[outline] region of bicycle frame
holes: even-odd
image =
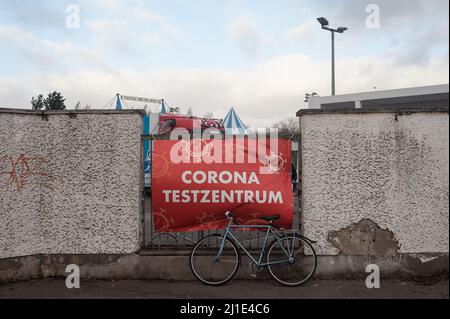
[[[285,263],[292,262],[293,258],[281,243],[281,237],[273,230],[274,228],[271,224],[265,225],[241,225],[233,224],[233,220],[230,221],[223,235],[222,243],[218,253],[214,259],[218,260],[222,254],[225,247],[227,237],[232,239],[245,253],[252,261],[256,266],[261,267],[269,265]],[[251,228],[256,229],[267,229],[266,234],[259,258],[258,260],[250,253],[232,233],[230,229],[245,229]],[[267,246],[267,242],[271,234],[281,245],[283,251],[286,255],[287,259],[285,260],[281,260],[268,263],[263,263],[263,260]]]

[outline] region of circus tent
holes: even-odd
[[[248,128],[243,122],[239,116],[236,112],[234,108],[231,108],[231,109],[226,116],[223,121],[225,129],[227,132],[235,134],[238,133],[245,133],[248,129]]]

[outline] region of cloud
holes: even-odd
[[[242,15],[232,20],[227,27],[227,33],[229,37],[239,48],[245,55],[251,58],[259,57],[262,48],[265,41],[264,37],[257,27],[255,20],[248,16]]]
[[[449,4],[448,0],[405,0],[401,1],[383,0],[360,0],[356,1],[344,0],[325,0],[321,1],[303,0],[296,0],[299,13],[299,18],[317,24],[313,33],[317,35],[316,39],[322,39],[325,35],[320,35],[320,27],[315,18],[323,15],[330,21],[331,27],[345,26],[349,28],[345,35],[339,36],[336,44],[342,53],[341,48],[355,55],[371,50],[387,59],[395,59],[398,63],[414,65],[431,63],[434,57],[448,50],[448,35],[449,25],[448,14]],[[366,25],[366,21],[374,12],[367,12],[368,5],[375,5],[379,7],[380,28],[371,28]],[[308,37],[308,45],[316,50],[321,50],[317,45],[314,37]],[[293,28],[290,32],[293,38],[297,29]],[[302,27],[297,30],[302,36]],[[285,32],[284,36],[285,44],[287,36]]]
[[[381,29],[367,29],[365,6],[374,1],[327,1],[311,4],[310,0],[301,0],[301,17],[308,21],[301,24],[270,21],[273,27],[270,39],[259,23],[264,16],[242,14],[247,10],[241,3],[230,5],[225,16],[211,15],[210,20],[218,19],[215,33],[199,32],[202,37],[222,31],[224,21],[229,21],[225,30],[230,42],[222,43],[220,38],[207,45],[221,47],[213,68],[197,69],[191,67],[203,59],[213,59],[199,42],[179,45],[187,35],[189,24],[183,21],[185,28],[180,31],[171,19],[148,7],[139,6],[144,2],[125,2],[121,0],[77,0],[81,8],[81,30],[67,31],[55,26],[64,25],[65,12],[64,2],[34,1],[24,0],[15,2],[0,0],[1,13],[11,25],[0,25],[0,47],[5,57],[0,74],[0,107],[18,107],[29,108],[31,96],[56,90],[65,94],[69,108],[79,101],[101,109],[118,91],[122,94],[166,99],[171,106],[179,106],[185,112],[189,106],[198,116],[213,111],[217,117],[224,116],[230,107],[234,105],[245,122],[254,127],[269,126],[274,122],[293,115],[302,106],[305,92],[317,92],[322,95],[329,95],[330,87],[329,43],[315,19],[318,14],[324,14],[334,26],[345,25],[350,27],[349,31],[337,41],[337,94],[367,91],[376,86],[379,90],[415,86],[448,83],[448,26],[448,1],[376,1],[381,7]],[[248,60],[229,56],[235,47],[239,49]],[[309,54],[289,54],[294,44]],[[166,58],[177,65],[175,69],[161,67]],[[193,21],[193,30],[204,25],[201,21]],[[240,65],[240,68],[220,69],[224,65]],[[205,41],[196,35],[192,40]],[[31,16],[23,2],[30,6]],[[49,21],[38,22],[43,17]],[[223,57],[227,63],[219,62]]]
[[[161,24],[166,24],[168,23],[167,18],[155,13],[152,11],[139,7],[134,7],[133,12],[134,16],[140,19],[144,19],[144,20]]]
[[[184,33],[180,31],[167,19],[148,10],[142,10],[136,7],[131,11],[132,15],[128,20],[114,19],[83,19],[83,27],[92,41],[89,45],[77,43],[77,35],[58,37],[59,41],[53,40],[31,27],[16,25],[0,25],[0,49],[16,54],[14,61],[24,66],[28,63],[28,68],[36,72],[52,73],[66,71],[81,70],[86,68],[111,69],[110,65],[114,65],[114,57],[118,55],[123,57],[132,54],[142,54],[147,50],[153,50],[155,46],[161,46],[171,41],[184,39]],[[117,1],[106,6],[112,10],[119,10],[123,2]],[[96,5],[103,4],[97,0]],[[130,20],[135,22],[130,24]],[[140,32],[135,32],[136,28]],[[155,25],[148,22],[152,21]]]
[[[0,11],[6,13],[14,18],[14,20],[19,22],[20,26],[25,26],[35,28],[50,28],[59,27],[63,30],[66,16],[65,9],[65,4],[62,2],[57,2],[50,0],[41,0],[39,1],[33,0],[5,1],[1,0],[0,3]]]
[[[123,0],[79,0],[82,4],[86,4],[100,8],[104,10],[113,10],[115,11],[121,9],[124,5],[124,4]]]
[[[392,38],[392,46],[387,54],[393,57],[397,63],[401,65],[414,64],[426,64],[432,61],[434,52],[439,49],[441,52],[448,51],[449,40],[448,39],[448,23],[444,26],[442,22],[433,26],[415,31],[405,40]]]
[[[18,54],[17,59],[23,63],[30,62],[34,67],[35,72],[44,69],[47,71],[60,71],[64,69],[70,69],[73,67],[77,67],[81,64],[85,66],[94,66],[98,68],[106,67],[101,56],[93,49],[75,45],[72,41],[66,40],[61,42],[48,40],[37,36],[30,32],[24,30],[18,27],[0,25],[0,49],[13,51]]]
[[[449,4],[447,0],[414,0],[402,1],[380,0],[375,1],[371,0],[360,0],[358,1],[342,1],[337,16],[337,23],[345,23],[358,28],[365,27],[366,18],[370,14],[366,12],[367,6],[371,4],[377,5],[379,9],[381,21],[381,28],[385,28],[391,31],[397,28],[405,28],[405,26],[413,29],[430,20],[430,16],[435,18],[439,16],[448,19],[448,8]]]
[[[329,63],[315,61],[301,54],[277,56],[262,62],[250,70],[227,70],[217,71],[201,69],[165,70],[140,70],[122,69],[114,71],[99,70],[53,74],[40,76],[35,75],[22,78],[18,87],[16,79],[0,79],[0,85],[8,89],[0,89],[0,107],[29,107],[30,96],[57,90],[62,92],[67,99],[68,106],[73,107],[79,100],[96,108],[103,108],[116,93],[154,98],[165,98],[171,106],[179,106],[184,112],[191,106],[195,114],[202,115],[211,111],[218,117],[223,117],[231,106],[235,107],[244,121],[254,127],[266,127],[277,121],[294,115],[299,108],[304,106],[303,99],[306,92],[317,92],[322,95],[329,95],[330,90],[329,77]],[[382,58],[369,56],[364,58],[339,60],[337,64],[337,93],[350,93],[372,90],[375,85],[379,90],[405,87],[448,83],[448,56],[426,65],[396,65],[393,60],[387,61]],[[144,105],[134,105],[139,108]]]
[[[115,53],[129,55],[130,53],[141,52],[146,49],[146,45],[162,45],[174,40],[183,40],[185,37],[185,33],[181,31],[174,25],[167,18],[141,6],[128,6],[120,1],[117,1],[113,7],[108,9],[111,11],[107,18],[101,19],[98,18],[86,20],[85,24],[90,31],[95,43],[99,43],[104,51],[111,50]],[[125,19],[121,18],[123,12],[127,12]]]
[[[344,24],[349,27],[352,35],[351,41],[355,43],[366,42],[372,37],[390,39],[393,47],[388,49],[387,56],[394,58],[399,64],[424,64],[431,63],[433,54],[435,50],[448,48],[448,38],[449,34],[448,19],[449,2],[445,0],[417,0],[401,1],[379,0],[375,2],[371,0],[362,0],[360,1],[343,1],[340,9],[334,22],[338,24]],[[369,14],[365,10],[369,4],[375,4],[379,7],[380,29],[367,29],[366,20]]]
[[[30,82],[28,85],[24,85],[24,79],[15,77],[15,78],[0,78],[0,107],[19,108],[28,108],[31,104],[30,105],[31,98],[34,94],[33,86]]]
[[[311,35],[311,31],[315,28],[317,28],[317,24],[315,21],[311,21],[306,23],[290,28],[282,35],[282,41],[287,44],[297,43],[297,44],[306,39],[307,37]]]
[[[118,21],[111,19],[98,19],[96,20],[88,20],[84,23],[91,32],[91,36],[93,37],[95,45],[99,45],[103,50],[111,49],[115,52],[129,51],[129,41],[123,41],[123,39],[130,39],[129,35],[130,33],[128,24],[124,21]]]

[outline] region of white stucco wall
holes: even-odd
[[[302,140],[303,198],[303,220],[305,235],[319,241],[318,246],[319,254],[332,255],[339,253],[327,240],[328,232],[342,229],[365,218],[370,218],[380,227],[391,231],[398,242],[400,253],[449,253],[449,123],[448,113],[415,113],[396,117],[395,113],[375,113],[351,114],[305,114],[300,117]]]
[[[143,131],[142,115],[137,112],[78,114],[72,117],[65,113],[43,117],[39,115],[0,111],[0,258],[41,254],[124,254],[138,251],[142,242],[142,211],[141,207],[142,157],[141,135]]]

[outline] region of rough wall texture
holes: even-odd
[[[67,276],[66,269],[67,265],[75,264],[80,266],[82,285],[85,279],[107,280],[136,279],[159,280],[196,280],[187,264],[190,251],[183,251],[164,255],[157,254],[105,255],[40,255],[20,257],[5,259],[0,259],[0,284],[4,282],[22,281],[57,277],[62,278]],[[437,279],[448,278],[448,256],[425,256],[403,255],[399,254],[394,258],[376,258],[369,260],[364,256],[319,256],[315,278],[359,278],[362,285],[367,276],[366,268],[369,263],[374,263],[380,266],[383,279],[392,278],[419,279],[423,282],[432,282]],[[254,273],[252,264],[247,256],[243,256],[242,262],[235,278],[247,280],[265,280],[270,279],[270,274],[266,271]],[[202,261],[208,263],[208,256],[203,256]],[[425,263],[419,259],[425,257],[429,260]]]
[[[319,240],[318,247],[319,253],[325,255],[344,254],[372,254],[370,249],[360,250],[367,246],[378,247],[374,250],[389,254],[395,246],[398,253],[449,253],[449,121],[448,112],[437,113],[415,113],[406,115],[392,113],[334,114],[303,114],[300,119],[302,136],[303,166],[303,222],[306,236]],[[367,228],[367,222],[360,224],[364,220],[371,220]],[[373,241],[373,245],[368,245],[367,240]],[[374,233],[368,235],[363,232]]]
[[[137,251],[142,244],[142,210],[141,205],[142,157],[141,135],[143,131],[142,115],[137,112],[108,113],[104,112],[50,114],[45,116],[28,113],[0,110],[0,258],[40,254],[125,254]]]

